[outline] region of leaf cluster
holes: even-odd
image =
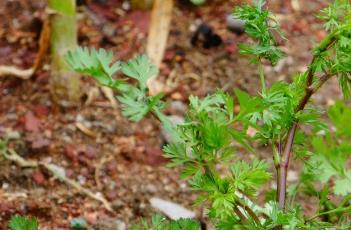
[[[304,178],[310,181],[314,180],[319,181],[324,184],[333,181],[333,186],[328,188],[335,194],[345,196],[351,193],[351,169],[347,168],[346,164],[351,155],[351,113],[351,109],[347,107],[344,103],[338,102],[328,110],[328,115],[333,124],[336,129],[335,136],[332,132],[328,132],[323,135],[318,135],[312,138],[311,142],[313,149],[313,153],[306,165]]]
[[[198,230],[200,226],[198,222],[191,219],[187,219],[171,220],[172,221],[167,220],[164,216],[157,214],[156,214],[152,216],[151,226],[146,222],[148,221],[143,220],[142,219],[141,224],[132,226],[132,230],[151,230],[149,229],[156,230]]]
[[[9,229],[14,230],[37,230],[39,229],[39,225],[37,219],[35,218],[28,218],[16,215],[12,217],[7,226],[8,226]]]
[[[252,62],[258,62],[259,60],[264,58],[269,60],[274,66],[283,55],[283,53],[276,45],[275,37],[272,35],[275,33],[281,35],[278,24],[270,12],[264,9],[265,1],[261,0],[256,0],[254,6],[250,5],[246,5],[235,8],[233,13],[235,17],[239,18],[245,21],[245,32],[258,43],[249,45],[247,44],[240,44],[239,47],[242,54],[253,56]]]
[[[190,97],[189,111],[187,113],[185,123],[178,125],[176,131],[181,141],[168,144],[164,149],[165,156],[171,159],[170,166],[186,165],[185,170],[182,172],[184,177],[194,175],[205,167],[210,167],[217,163],[217,162],[224,161],[232,156],[235,151],[231,145],[233,136],[237,135],[240,136],[240,134],[234,130],[232,125],[234,116],[233,111],[234,105],[233,98],[222,92],[218,92],[201,100],[197,97],[193,96]]]
[[[173,167],[182,166],[181,176],[188,179],[192,189],[199,192],[197,203],[208,202],[208,216],[212,218],[218,229],[271,229],[276,227],[286,229],[329,229],[336,226],[346,227],[350,226],[346,212],[350,210],[351,190],[351,170],[345,167],[351,151],[350,139],[351,133],[351,110],[343,104],[338,103],[329,110],[328,114],[336,129],[336,133],[327,132],[326,126],[320,119],[320,110],[308,103],[311,97],[330,77],[337,76],[343,93],[347,98],[351,93],[351,21],[349,1],[338,0],[321,14],[320,18],[327,21],[326,26],[329,33],[314,50],[312,62],[304,73],[297,74],[290,83],[278,81],[266,89],[261,59],[267,59],[274,65],[284,55],[276,45],[275,34],[280,34],[278,26],[270,12],[264,9],[265,1],[256,0],[254,6],[246,5],[234,9],[234,15],[245,21],[245,31],[257,43],[249,45],[240,45],[241,52],[252,56],[254,62],[260,64],[260,73],[262,88],[260,95],[252,96],[240,90],[234,90],[241,111],[234,113],[234,97],[221,91],[201,99],[192,95],[189,99],[189,107],[184,123],[175,127],[162,112],[164,105],[161,94],[149,97],[146,82],[158,72],[146,56],[139,56],[127,62],[112,62],[112,54],[102,50],[97,51],[81,48],[67,55],[67,60],[75,71],[91,75],[99,84],[115,89],[119,95],[118,99],[123,105],[123,115],[134,121],[138,121],[151,112],[157,117],[175,139],[164,147],[164,154],[169,160],[169,166]],[[304,216],[300,207],[295,205],[293,197],[286,210],[282,210],[276,202],[269,201],[263,209],[251,201],[271,176],[268,170],[270,165],[257,157],[251,162],[239,160],[235,154],[240,146],[243,151],[254,152],[249,143],[253,141],[247,133],[249,126],[257,131],[254,138],[272,145],[274,150],[274,163],[281,164],[282,146],[287,144],[293,124],[309,124],[313,128],[308,132],[316,134],[311,138],[306,138],[307,132],[297,130],[292,142],[295,146],[292,150],[300,153],[299,159],[304,159],[304,172],[300,183],[290,190],[290,194],[299,191],[300,187],[310,191],[310,195],[316,195],[320,201],[320,207],[317,214],[308,219]],[[133,229],[198,229],[197,223],[190,220],[168,221],[164,217],[157,215],[152,218],[152,227],[144,221]],[[119,71],[138,83],[136,87],[125,80],[116,80],[113,75]],[[328,201],[329,192],[346,197],[340,205]],[[315,181],[332,184],[317,189]],[[323,131],[326,135],[318,135]],[[325,219],[331,216],[335,219]]]
[[[120,94],[117,98],[122,105],[122,114],[132,121],[139,121],[149,113],[149,112],[161,110],[164,106],[161,101],[162,95],[150,96],[147,95],[147,81],[152,77],[158,74],[158,69],[153,65],[148,57],[144,55],[139,56],[126,62],[119,61],[112,63],[113,56],[112,52],[108,52],[103,49],[98,50],[79,47],[76,50],[68,52],[66,56],[66,60],[73,69],[78,72],[83,74],[87,74],[93,77],[100,85],[109,87],[115,90]],[[130,84],[123,80],[116,80],[113,75],[115,75],[119,70],[125,75],[137,81],[138,85],[137,87]]]

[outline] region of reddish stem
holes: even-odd
[[[280,172],[279,179],[278,189],[279,193],[278,196],[279,208],[284,209],[285,205],[286,195],[286,186],[287,172],[289,164],[291,153],[291,151],[298,123],[296,123],[298,122],[294,123],[289,132],[285,148],[283,154],[280,164],[280,169],[279,174]]]
[[[286,191],[287,181],[286,183],[287,174],[291,153],[293,143],[296,131],[298,124],[297,120],[290,129],[288,133],[287,139],[282,156],[279,167],[279,171],[276,172],[279,173],[277,190],[278,192],[278,198],[279,208],[284,209],[285,207],[286,195]],[[320,87],[329,79],[334,75],[332,74],[324,74],[319,80],[319,81],[313,89],[312,84],[312,80],[307,79],[307,83],[304,97],[301,100],[298,106],[294,112],[298,112],[303,110],[313,94],[317,92]]]

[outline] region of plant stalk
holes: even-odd
[[[316,215],[308,219],[307,221],[310,221],[321,216],[328,214],[343,212],[349,211],[350,210],[351,212],[351,206],[347,206],[349,207],[342,207],[328,211],[319,213]]]
[[[254,211],[248,206],[245,204],[240,200],[238,200],[238,202],[239,206],[243,208],[251,217],[255,222],[257,226],[262,226],[260,221],[258,217]]]
[[[260,60],[259,65],[259,72],[261,84],[262,94],[266,94],[266,86],[264,72],[264,67],[262,63],[261,62]]]
[[[243,213],[239,210],[237,206],[234,206],[234,211],[236,214],[244,224],[249,224],[249,221],[248,220]]]
[[[288,135],[286,144],[282,157],[280,164],[278,191],[279,191],[278,198],[279,208],[283,209],[285,208],[286,192],[286,187],[287,173],[290,159],[291,155],[291,151],[296,131],[298,124],[299,123],[295,122],[290,130]]]
[[[325,37],[315,51],[315,54],[312,60],[306,73],[307,76],[305,89],[305,93],[295,110],[295,114],[296,113],[303,110],[313,94],[317,92],[320,87],[329,79],[334,75],[332,74],[327,74],[321,77],[317,83],[315,88],[312,87],[313,79],[315,75],[316,67],[314,66],[315,62],[323,52],[327,50],[336,42],[338,33],[341,30],[336,30]],[[287,173],[289,165],[289,161],[291,157],[292,147],[299,120],[296,120],[288,132],[286,143],[284,147],[284,151],[282,153],[281,160],[279,163],[279,173],[279,177],[278,175],[279,180],[277,186],[278,195],[277,200],[278,200],[279,208],[283,210],[285,209],[286,197],[287,177]]]

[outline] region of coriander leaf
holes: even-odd
[[[112,52],[107,52],[106,50],[102,49],[97,50],[92,48],[90,49],[86,47],[78,47],[73,51],[69,51],[65,56],[67,63],[76,71],[80,73],[87,74],[91,75],[99,84],[113,88],[119,87],[124,82],[113,79],[112,75],[121,69],[121,62],[116,62],[113,64],[111,64],[113,56]]]
[[[13,216],[8,224],[8,227],[12,230],[37,230],[39,229],[39,225],[37,219],[33,218],[28,218],[16,215],[17,216]]]
[[[146,55],[140,55],[133,59],[128,61],[127,63],[123,63],[122,66],[122,72],[128,76],[135,79],[139,82],[141,90],[146,90],[147,86],[146,84],[148,79],[158,74],[158,70],[156,67]]]
[[[243,161],[240,161],[232,165],[231,168],[232,177],[234,181],[235,188],[240,189],[240,190],[252,195],[259,187],[268,181],[271,177],[270,173],[267,172],[267,165],[264,161],[260,161],[256,159],[252,162],[252,164],[251,165]]]
[[[337,195],[345,196],[349,194],[351,194],[351,171],[348,172],[349,175],[350,176],[343,179],[339,179],[335,181],[334,189],[334,193]]]

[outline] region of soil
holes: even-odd
[[[152,118],[147,118],[137,124],[130,123],[121,116],[118,109],[113,108],[109,101],[91,79],[86,77],[81,80],[85,94],[80,105],[74,108],[58,108],[52,101],[49,88],[50,69],[48,57],[41,69],[29,80],[21,80],[10,77],[0,78],[0,136],[12,135],[18,137],[8,144],[22,157],[48,163],[53,163],[64,168],[67,176],[79,182],[82,186],[103,194],[113,206],[114,212],[107,211],[99,202],[79,193],[53,177],[44,169],[21,168],[4,159],[0,159],[0,229],[6,229],[5,224],[12,214],[32,215],[38,217],[42,229],[69,229],[71,220],[77,217],[83,217],[93,229],[110,229],[107,223],[113,219],[126,224],[127,228],[142,217],[150,217],[155,211],[148,202],[151,197],[158,197],[175,202],[195,211],[201,216],[203,208],[191,206],[197,195],[188,189],[186,181],[179,180],[178,170],[165,167],[166,160],[162,156],[161,148],[164,142],[158,122]],[[159,77],[168,89],[167,98],[171,106],[167,113],[182,115],[186,107],[188,96],[192,94],[202,97],[220,88],[231,93],[236,87],[256,95],[259,85],[259,79],[256,67],[250,64],[248,59],[238,53],[237,43],[249,40],[246,36],[233,33],[227,29],[225,18],[240,1],[208,0],[206,4],[197,8],[184,0],[176,2],[167,48]],[[79,41],[81,45],[106,48],[114,52],[116,59],[124,60],[144,52],[148,28],[150,11],[130,10],[127,1],[115,1],[91,0],[79,7]],[[296,4],[292,6],[286,1],[275,0],[269,2],[268,7],[276,14],[287,39],[279,42],[287,56],[273,68],[267,65],[265,69],[269,83],[277,79],[290,81],[294,74],[305,69],[311,58],[311,48],[325,36],[321,22],[314,15],[326,5],[324,0],[308,0],[292,1]],[[45,1],[35,0],[7,0],[0,3],[0,65],[14,65],[24,68],[31,66],[38,49],[38,38],[46,11]],[[222,38],[223,44],[216,48],[206,49],[190,44],[192,33],[200,23],[206,23]],[[341,97],[336,82],[330,82],[314,100],[321,106]],[[77,123],[89,129],[89,133],[82,131]],[[176,100],[178,106],[171,102]],[[86,103],[89,94],[90,101]]]

